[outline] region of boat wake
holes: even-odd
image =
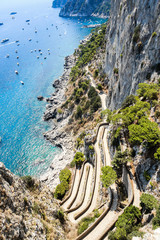
[[[4,45],[1,45],[0,47],[4,47],[15,43],[15,41],[13,42],[11,42]]]

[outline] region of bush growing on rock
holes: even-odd
[[[76,164],[76,166],[81,166],[85,159],[84,154],[81,152],[76,152],[74,159],[74,160]]]
[[[160,144],[160,131],[158,128],[158,127],[157,123],[151,121],[145,117],[144,117],[139,120],[139,124],[133,124],[128,127],[129,131],[130,140],[131,144],[135,145],[139,145],[140,144],[144,141],[145,141],[148,148],[156,147],[157,146]]]
[[[140,37],[140,25],[137,25],[134,30],[133,37],[133,42],[136,43],[139,41]]]
[[[98,83],[97,88],[97,89],[101,91],[103,88],[101,83]]]
[[[128,235],[134,231],[137,224],[138,223],[140,222],[141,214],[140,209],[136,207],[131,205],[125,209],[123,214],[122,215],[118,217],[118,220],[115,225],[116,226],[116,230],[115,231],[110,233],[109,236],[109,240],[128,240]]]
[[[55,190],[54,197],[57,199],[63,200],[62,199],[64,196],[67,190],[68,192],[69,188],[69,184],[71,177],[71,172],[68,168],[64,168],[66,169],[61,170],[60,175],[59,173],[60,184],[58,184]]]
[[[153,195],[145,193],[142,193],[141,198],[140,196],[141,203],[140,203],[143,209],[143,211],[145,211],[147,213],[151,212],[153,209],[154,208],[156,207],[157,203],[157,201]]]
[[[138,86],[138,88],[137,93],[139,97],[144,97],[145,100],[149,100],[149,101],[153,100],[157,100],[158,98],[159,86],[157,84],[153,83],[149,84],[145,83],[140,83]]]
[[[69,184],[66,182],[64,181],[59,184],[57,186],[55,190],[54,197],[57,199],[62,200],[66,192],[66,190],[67,192],[69,188]]]
[[[60,182],[61,182],[65,181],[69,183],[71,178],[71,171],[67,168],[66,168],[62,170],[61,171],[59,175]]]
[[[64,223],[64,219],[65,221],[64,217],[64,213],[61,209],[57,211],[57,218],[61,221],[59,222]]]
[[[122,104],[122,107],[121,108],[123,109],[132,105],[136,103],[136,99],[134,95],[129,95],[129,97],[128,95]]]
[[[35,181],[32,177],[28,175],[29,176],[25,176],[21,177],[21,178],[25,184],[27,188],[32,189],[34,189],[35,185]]]
[[[117,175],[115,171],[114,171],[112,167],[108,166],[104,166],[106,167],[102,167],[101,172],[102,170],[101,180],[105,188],[107,188],[114,183],[117,179]]]
[[[82,117],[82,109],[78,104],[77,110],[75,116],[76,119],[81,119]]]
[[[152,222],[153,226],[153,229],[155,229],[159,227],[160,227],[160,205],[159,205],[156,211],[156,216],[154,218]]]
[[[154,155],[154,156],[156,160],[160,160],[160,148],[158,148],[155,154]]]

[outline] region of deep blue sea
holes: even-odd
[[[9,41],[5,43],[0,43],[0,136],[2,140],[0,144],[0,160],[14,173],[20,175],[33,175],[38,176],[44,172],[53,160],[55,155],[61,151],[43,138],[43,132],[49,130],[51,126],[47,123],[43,121],[43,115],[46,103],[37,101],[37,96],[41,95],[48,97],[54,90],[52,86],[54,79],[61,75],[63,71],[64,57],[73,53],[74,49],[79,46],[79,41],[90,33],[90,29],[82,28],[83,24],[104,22],[104,20],[92,19],[76,19],[62,18],[58,17],[60,9],[55,9],[51,8],[52,0],[6,0],[0,2],[0,22],[4,23],[0,28],[0,41],[9,37]],[[17,12],[17,15],[10,15],[11,12]],[[38,51],[40,48],[42,52],[42,56]],[[29,25],[25,20],[30,20]],[[19,82],[24,81],[24,86]],[[48,49],[50,49],[50,55],[48,55]],[[18,75],[14,74],[17,69]],[[46,55],[47,59],[43,60]],[[9,58],[5,57],[9,54]]]

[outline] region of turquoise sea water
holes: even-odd
[[[53,81],[62,74],[63,70],[64,57],[72,53],[79,44],[79,41],[89,34],[90,29],[82,28],[82,25],[91,23],[89,19],[78,19],[60,18],[58,15],[60,9],[55,9],[51,8],[52,0],[22,0],[7,0],[0,4],[0,22],[4,23],[0,28],[0,40],[9,38],[9,42],[0,44],[0,136],[2,140],[0,144],[0,160],[13,172],[20,175],[28,174],[37,176],[45,171],[52,161],[54,157],[60,150],[52,145],[44,139],[43,132],[50,130],[50,125],[43,121],[43,114],[46,103],[37,101],[37,96],[42,95],[47,97],[54,91],[52,85]],[[92,19],[92,23],[103,22],[103,20]],[[10,15],[11,12],[17,12],[17,15]],[[40,48],[43,53],[41,56],[38,51]],[[14,74],[16,69],[19,73],[18,75]],[[28,19],[30,20],[29,24],[25,21]],[[8,53],[10,58],[5,58]],[[24,86],[19,82],[24,81]],[[48,49],[50,49],[50,55],[48,55]],[[47,59],[43,60],[46,55]]]

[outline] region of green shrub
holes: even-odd
[[[150,181],[151,178],[147,171],[144,171],[144,174],[143,174],[146,180],[146,181]]]
[[[91,145],[89,145],[89,150],[93,151],[94,149],[95,148]]]
[[[118,68],[114,68],[113,72],[115,73],[113,74],[118,74],[119,72]]]
[[[123,214],[118,217],[118,220],[115,225],[116,226],[116,230],[115,231],[110,233],[109,236],[109,240],[128,240],[128,235],[132,232],[134,231],[136,225],[140,222],[141,214],[140,210],[136,207],[131,205],[125,209]]]
[[[94,209],[93,213],[94,211],[94,217],[97,218],[101,215],[100,214],[98,210],[99,209]]]
[[[88,97],[91,98],[97,97],[98,94],[96,90],[93,86],[91,86],[88,93]]]
[[[158,127],[157,123],[151,121],[145,117],[144,117],[140,119],[138,125],[137,124],[133,124],[128,127],[129,131],[130,140],[131,144],[135,145],[139,145],[140,144],[144,141],[146,141],[147,147],[150,148],[155,147],[160,144],[160,131]]]
[[[153,219],[152,223],[153,225],[153,229],[155,229],[159,227],[160,227],[160,205],[159,205],[156,211],[156,215]]]
[[[152,33],[152,37],[153,39],[156,35],[157,37],[157,33],[155,32]]]
[[[129,95],[129,97],[128,95],[122,104],[122,107],[121,108],[123,109],[132,105],[136,103],[136,100],[134,95]]]
[[[155,117],[158,118],[160,117],[160,111],[158,109],[155,113]]]
[[[27,188],[32,189],[35,187],[35,181],[32,177],[28,175],[29,176],[22,176],[21,178],[25,184]]]
[[[72,168],[75,167],[76,164],[74,160],[72,160],[70,164],[71,169]]]
[[[41,213],[41,209],[37,202],[34,202],[34,205],[32,207],[33,211],[37,214],[40,214]]]
[[[61,170],[59,176],[60,182],[63,182],[64,181],[69,183],[71,178],[71,172],[68,168],[64,168],[66,169]]]
[[[93,217],[86,217],[82,219],[79,224],[78,229],[78,235],[85,231],[89,226],[93,221],[94,223],[95,218]]]
[[[155,208],[157,204],[157,199],[156,201],[155,197],[150,194],[144,193],[143,192],[140,198],[141,202],[142,203],[140,203],[144,211],[148,213],[152,211],[153,209],[154,208]]]
[[[97,78],[99,73],[99,70],[97,68],[94,72],[94,78]]]
[[[75,116],[76,119],[81,119],[82,117],[82,109],[78,104],[77,110]]]
[[[57,213],[57,218],[61,221],[59,222],[63,223],[65,219],[64,218],[64,212],[62,210],[58,210]]]
[[[140,25],[139,25],[135,27],[133,35],[133,42],[136,43],[139,41],[140,37]]]
[[[76,152],[74,159],[74,160],[76,164],[76,166],[81,166],[85,159],[84,154],[81,152]]]
[[[156,152],[155,154],[154,152],[154,157],[156,160],[160,160],[160,148],[158,148]]]
[[[97,111],[102,105],[101,104],[101,100],[99,96],[96,97],[91,99],[91,106],[90,104],[91,113],[93,113]]]
[[[57,199],[62,200],[62,199],[64,196],[66,192],[67,190],[68,192],[69,186],[70,185],[66,182],[64,181],[59,184],[57,186],[55,190],[54,197]]]
[[[130,161],[131,161],[131,155],[127,150],[123,152],[120,151],[116,151],[114,158],[112,162],[113,168],[116,170],[118,177],[121,177],[122,173],[122,169],[123,165]]]
[[[145,97],[143,98],[150,101],[153,100],[157,100],[158,98],[159,87],[158,85],[153,83],[149,84],[145,83],[140,83],[138,86],[138,88],[137,93],[139,97]]]
[[[58,108],[57,111],[59,114],[62,114],[63,112],[61,108]]]
[[[113,169],[113,168],[109,166],[104,166],[106,167],[102,167],[101,170],[102,171],[101,180],[104,186],[105,187],[107,188],[115,182],[117,178],[117,174],[116,173]]]
[[[102,84],[98,83],[97,88],[97,89],[101,91],[103,89]]]

